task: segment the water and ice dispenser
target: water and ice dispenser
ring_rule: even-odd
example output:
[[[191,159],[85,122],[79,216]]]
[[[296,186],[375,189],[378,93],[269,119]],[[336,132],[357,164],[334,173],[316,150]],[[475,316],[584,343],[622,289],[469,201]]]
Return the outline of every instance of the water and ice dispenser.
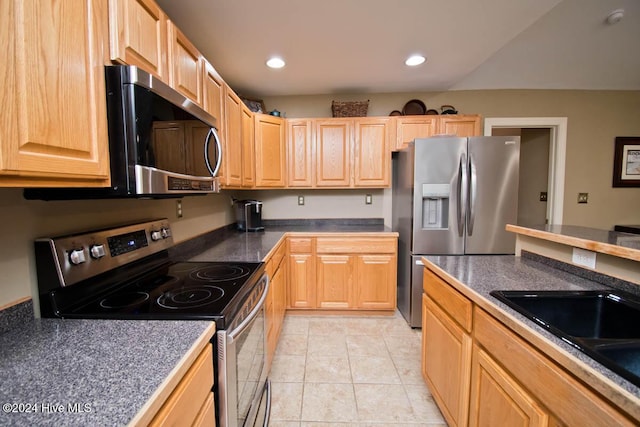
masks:
[[[422,229],[447,229],[449,226],[449,203],[451,188],[451,184],[422,184]]]

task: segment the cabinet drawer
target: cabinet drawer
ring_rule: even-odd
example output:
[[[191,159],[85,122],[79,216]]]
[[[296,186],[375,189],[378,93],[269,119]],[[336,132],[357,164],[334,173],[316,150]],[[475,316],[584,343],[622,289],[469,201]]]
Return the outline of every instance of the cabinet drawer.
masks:
[[[471,332],[472,324],[472,303],[465,297],[428,269],[424,267],[423,278],[423,286],[424,292],[446,312],[453,319],[464,328],[467,332]]]
[[[193,425],[195,427],[200,427],[215,426],[215,411],[213,393],[211,392],[206,399],[204,404]]]
[[[313,242],[312,238],[305,238],[291,237],[288,239],[289,243],[289,249],[290,253],[311,253],[313,248]]]
[[[342,254],[347,253],[351,254],[362,253],[369,253],[373,254],[386,253],[396,253],[397,247],[397,239],[394,237],[366,237],[346,238],[318,237],[316,247],[318,253],[340,253]]]
[[[214,383],[213,368],[212,345],[209,343],[197,358],[184,377],[176,387],[150,424],[150,426],[164,426],[185,424],[190,425],[195,421],[211,391]]]

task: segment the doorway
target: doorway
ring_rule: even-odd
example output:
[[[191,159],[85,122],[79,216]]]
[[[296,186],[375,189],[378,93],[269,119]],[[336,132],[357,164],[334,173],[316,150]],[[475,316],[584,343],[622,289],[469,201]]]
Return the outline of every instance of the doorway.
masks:
[[[485,118],[484,135],[489,136],[505,131],[501,129],[527,129],[531,130],[538,129],[547,129],[549,133],[548,166],[546,217],[548,223],[557,225],[562,224],[564,189],[564,178],[566,151],[567,117],[554,118]]]
[[[494,128],[491,136],[520,136],[520,157],[519,172],[517,225],[527,227],[543,225],[548,223],[548,211],[547,206],[549,174],[549,155],[551,132],[550,128]]]

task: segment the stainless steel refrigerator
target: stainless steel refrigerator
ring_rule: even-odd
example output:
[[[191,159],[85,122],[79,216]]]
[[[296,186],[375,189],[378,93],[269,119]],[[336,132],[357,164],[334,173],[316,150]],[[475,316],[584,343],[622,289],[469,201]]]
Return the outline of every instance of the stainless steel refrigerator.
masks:
[[[399,233],[398,260],[398,308],[412,328],[421,326],[422,270],[421,256],[428,255],[514,254],[515,250],[515,235],[504,230],[507,223],[515,224],[517,219],[520,137],[477,137],[465,138],[448,136],[417,139],[395,155],[393,161],[392,228]]]

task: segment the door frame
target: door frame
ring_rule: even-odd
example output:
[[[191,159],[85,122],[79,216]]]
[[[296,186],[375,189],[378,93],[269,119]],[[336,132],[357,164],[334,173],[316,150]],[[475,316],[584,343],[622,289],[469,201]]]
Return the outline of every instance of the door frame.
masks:
[[[567,128],[568,117],[499,117],[497,118],[485,118],[484,123],[484,136],[491,136],[493,128],[550,128],[550,137],[548,191],[552,194],[549,194],[547,208],[547,212],[548,224],[562,225],[563,217],[564,187],[566,154]]]

